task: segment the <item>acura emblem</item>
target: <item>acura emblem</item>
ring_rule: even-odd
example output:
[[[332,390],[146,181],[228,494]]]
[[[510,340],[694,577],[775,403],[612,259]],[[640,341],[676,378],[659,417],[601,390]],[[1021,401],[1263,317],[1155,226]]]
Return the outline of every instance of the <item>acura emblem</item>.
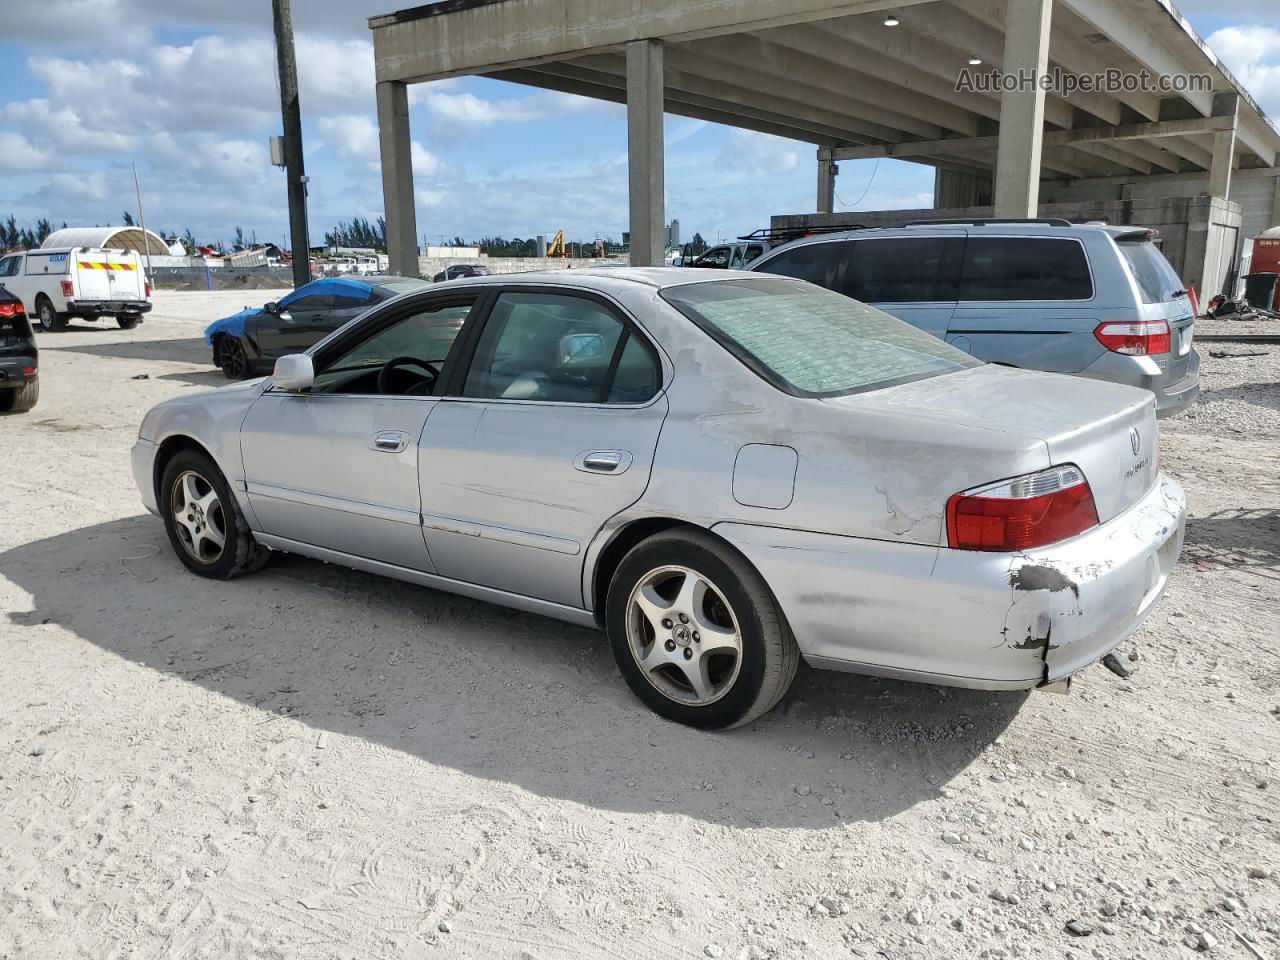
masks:
[[[1133,454],[1136,456],[1140,453],[1142,444],[1140,433],[1136,428],[1132,428],[1130,432],[1130,442]]]

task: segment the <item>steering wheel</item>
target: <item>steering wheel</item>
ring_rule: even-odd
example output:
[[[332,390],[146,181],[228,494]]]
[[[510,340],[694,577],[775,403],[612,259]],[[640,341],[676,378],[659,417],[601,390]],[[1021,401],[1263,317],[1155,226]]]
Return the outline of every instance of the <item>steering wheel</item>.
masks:
[[[407,366],[416,366],[429,372],[430,377],[421,380],[399,394],[412,396],[424,394],[430,392],[439,376],[440,370],[429,362],[410,356],[400,356],[388,360],[379,370],[377,380],[377,386],[379,394],[387,394],[391,393],[390,387],[391,375],[397,368]]]

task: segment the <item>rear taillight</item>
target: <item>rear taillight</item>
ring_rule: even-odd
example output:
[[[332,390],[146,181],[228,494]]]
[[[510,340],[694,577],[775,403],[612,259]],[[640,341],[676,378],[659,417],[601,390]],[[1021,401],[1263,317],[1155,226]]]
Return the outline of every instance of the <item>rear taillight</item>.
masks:
[[[1171,332],[1168,322],[1162,321],[1124,322],[1111,322],[1100,324],[1094,331],[1095,338],[1110,351],[1130,355],[1158,355],[1171,353]]]
[[[1091,490],[1082,472],[1074,465],[1064,465],[952,496],[947,503],[947,524],[948,546],[960,549],[1006,552],[1035,548],[1065,540],[1098,525],[1099,521]]]
[[[68,280],[61,280],[61,289],[63,297],[72,297],[74,294],[74,289],[72,281]]]
[[[152,288],[151,284],[149,280],[144,282],[144,297],[149,298],[152,292]]]
[[[12,317],[24,313],[23,307],[20,302],[0,302],[0,317]]]

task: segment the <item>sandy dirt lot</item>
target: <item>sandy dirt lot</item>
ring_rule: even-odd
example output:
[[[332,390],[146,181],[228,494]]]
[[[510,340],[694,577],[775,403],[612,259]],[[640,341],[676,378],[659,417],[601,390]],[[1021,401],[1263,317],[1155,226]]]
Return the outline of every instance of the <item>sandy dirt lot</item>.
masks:
[[[36,410],[0,424],[0,958],[719,958],[1188,957],[1192,954],[1280,960],[1280,351],[1213,343],[1201,406],[1162,427],[1162,464],[1186,485],[1192,509],[1183,561],[1157,613],[1122,651],[1133,677],[1089,669],[1068,697],[958,691],[805,670],[780,709],[747,729],[711,736],[659,721],[630,697],[599,634],[298,558],[281,557],[259,575],[219,584],[188,575],[139,503],[127,462],[143,411],[163,398],[222,384],[199,334],[204,322],[272,295],[159,293],[156,311],[134,332],[85,323],[41,338],[42,398]]]

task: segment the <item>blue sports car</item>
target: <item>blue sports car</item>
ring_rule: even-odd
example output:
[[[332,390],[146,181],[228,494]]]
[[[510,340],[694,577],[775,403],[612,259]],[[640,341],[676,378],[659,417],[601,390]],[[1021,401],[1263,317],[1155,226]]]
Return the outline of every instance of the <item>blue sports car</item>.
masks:
[[[248,308],[214,322],[205,329],[205,339],[212,349],[214,362],[229,379],[237,380],[270,372],[278,356],[304,351],[330,333],[375,305],[398,295],[429,286],[417,278],[389,277],[340,277],[319,279],[294,290],[277,302],[269,302],[259,308]]]

